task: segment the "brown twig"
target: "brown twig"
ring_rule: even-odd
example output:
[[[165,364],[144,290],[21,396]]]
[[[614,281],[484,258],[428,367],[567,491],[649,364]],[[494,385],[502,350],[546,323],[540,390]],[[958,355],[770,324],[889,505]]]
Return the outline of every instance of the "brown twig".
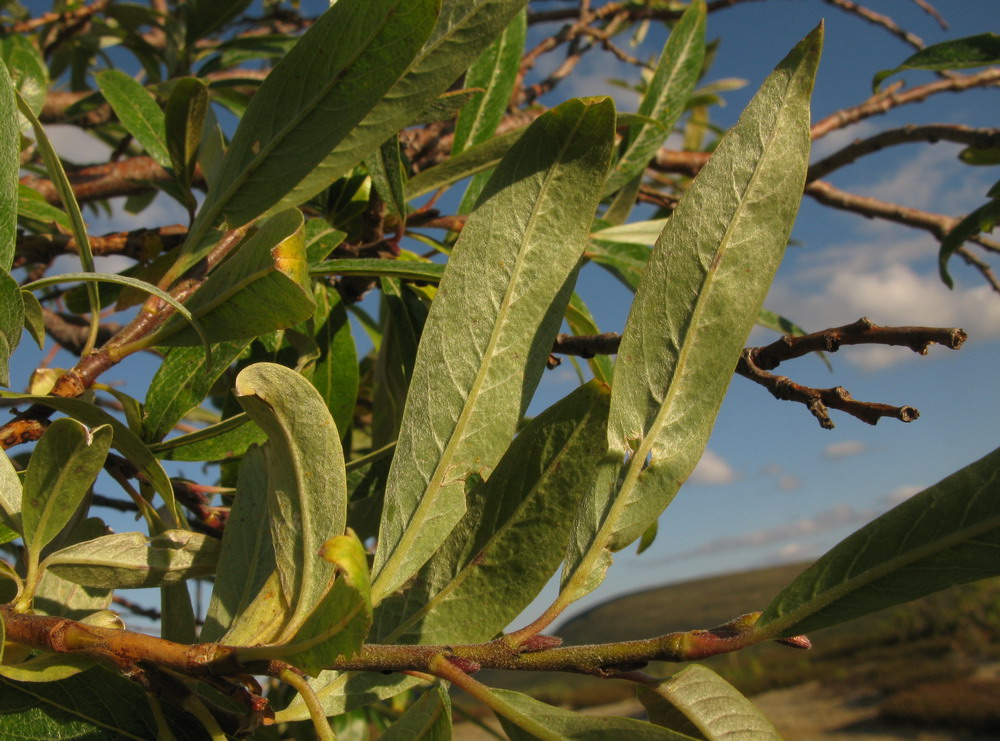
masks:
[[[975,128],[963,125],[943,124],[911,125],[884,131],[865,139],[856,140],[847,146],[810,166],[807,175],[807,183],[822,178],[831,172],[852,163],[862,156],[878,151],[886,147],[905,143],[918,142],[936,143],[940,141],[947,141],[985,149],[1000,146],[1000,129],[992,128]]]
[[[139,261],[148,261],[160,253],[182,244],[189,230],[184,225],[171,225],[154,228],[144,228],[127,232],[120,232],[88,237],[92,253],[96,256],[121,255]],[[42,234],[19,234],[15,246],[16,265],[35,263],[47,264],[59,255],[80,252],[75,239],[69,234],[46,235]]]
[[[819,351],[835,352],[843,345],[876,344],[890,346],[904,346],[924,355],[931,344],[940,344],[951,349],[959,349],[968,336],[960,329],[925,327],[880,327],[865,317],[851,324],[801,336],[786,335],[768,346],[744,348],[735,373],[766,387],[777,399],[796,401],[807,406],[826,430],[835,427],[827,412],[831,408],[846,412],[869,424],[875,424],[881,417],[892,417],[908,423],[919,416],[918,410],[910,406],[897,407],[885,404],[854,400],[843,387],[817,389],[800,385],[783,376],[778,376],[767,372],[785,361]],[[599,335],[575,336],[563,334],[557,336],[551,352],[588,358],[600,354],[616,354],[621,336],[613,332]]]
[[[856,3],[851,0],[823,0],[827,3],[859,17],[882,28],[919,51],[926,47],[923,40],[902,28],[887,16],[878,13]]]

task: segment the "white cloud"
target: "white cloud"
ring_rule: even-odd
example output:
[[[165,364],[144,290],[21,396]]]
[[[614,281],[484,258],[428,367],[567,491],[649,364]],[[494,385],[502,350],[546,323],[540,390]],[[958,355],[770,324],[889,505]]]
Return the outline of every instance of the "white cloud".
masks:
[[[899,487],[891,492],[883,498],[884,503],[891,508],[905,501],[921,491],[924,487],[913,485],[907,485]]]
[[[827,445],[823,451],[823,456],[828,459],[837,459],[857,455],[865,451],[867,447],[864,443],[858,440],[845,440]]]
[[[689,478],[689,483],[709,485],[721,485],[731,483],[736,480],[735,472],[727,461],[719,455],[707,449]]]

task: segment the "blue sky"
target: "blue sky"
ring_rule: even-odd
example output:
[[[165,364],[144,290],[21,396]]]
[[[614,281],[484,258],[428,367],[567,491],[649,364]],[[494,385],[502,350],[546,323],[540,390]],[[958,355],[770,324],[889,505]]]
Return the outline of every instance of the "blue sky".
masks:
[[[820,386],[844,385],[857,399],[918,406],[922,417],[911,425],[885,419],[875,428],[833,411],[836,430],[823,431],[803,406],[779,401],[744,379],[734,379],[702,463],[661,520],[657,543],[640,557],[631,548],[619,553],[604,585],[570,613],[614,595],[708,574],[816,557],[854,529],[899,501],[995,448],[1000,435],[1000,406],[994,384],[1000,353],[1000,299],[971,271],[955,260],[956,289],[950,292],[936,277],[936,243],[928,234],[826,209],[805,198],[793,235],[798,245],[790,248],[765,305],[811,330],[844,324],[866,315],[880,324],[917,324],[965,327],[971,338],[959,353],[934,346],[926,358],[901,348],[847,348],[832,356],[833,375],[812,356],[780,367],[797,382]],[[707,81],[735,77],[747,80],[745,88],[725,94],[726,108],[712,110],[715,121],[730,126],[774,64],[823,18],[826,22],[826,46],[814,96],[813,120],[868,97],[873,73],[895,66],[913,50],[881,30],[820,0],[748,2],[709,16],[708,36],[723,41]],[[989,186],[998,179],[997,168],[970,168],[957,161],[957,144],[895,146],[828,177],[836,186],[940,213],[963,214],[981,203]],[[995,127],[1000,109],[995,88],[908,106],[827,137],[816,144],[813,161],[855,139],[907,123],[958,123]],[[984,19],[996,16],[994,0],[938,3],[952,27],[944,32],[912,2],[872,2],[867,3],[931,43],[984,31]],[[573,81],[543,101],[550,105],[573,95],[613,94],[622,110],[635,110],[636,97],[606,82],[611,77],[635,77],[596,52],[584,58]],[[578,287],[604,330],[622,330],[632,296],[598,267],[586,267]],[[162,198],[137,222],[121,214],[89,220],[93,233],[185,221],[181,210]],[[568,363],[546,375],[533,408],[537,411],[570,391],[578,381]],[[124,391],[141,397],[154,365],[142,361],[128,366]],[[64,130],[55,134],[63,150],[83,160],[100,160],[101,153]],[[40,356],[24,342],[14,370],[14,387],[21,385]],[[667,34],[654,25],[636,55],[654,58]],[[776,336],[761,329],[750,338],[755,345],[771,342]],[[928,72],[905,75],[910,85],[932,80]],[[557,55],[537,70],[542,75],[562,58]],[[552,595],[551,587],[531,611]]]

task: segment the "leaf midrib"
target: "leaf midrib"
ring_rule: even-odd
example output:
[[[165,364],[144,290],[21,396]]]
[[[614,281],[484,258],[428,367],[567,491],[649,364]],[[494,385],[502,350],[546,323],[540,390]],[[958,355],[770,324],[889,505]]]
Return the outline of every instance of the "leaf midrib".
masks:
[[[464,432],[480,394],[480,390],[495,358],[495,349],[503,333],[512,304],[511,295],[523,270],[540,210],[540,204],[546,200],[546,194],[555,175],[556,170],[578,130],[582,119],[582,115],[575,122],[548,169],[535,199],[518,252],[491,335],[475,378],[458,419],[450,434],[448,443],[424,489],[424,493],[412,515],[408,520],[399,541],[372,586],[373,603],[377,604],[383,596],[379,587],[381,582],[391,578],[393,573],[418,535],[414,526],[426,519],[425,512],[436,504],[440,490],[444,488],[443,479],[451,467],[451,460],[465,436]],[[432,496],[427,496],[435,486],[438,492]]]

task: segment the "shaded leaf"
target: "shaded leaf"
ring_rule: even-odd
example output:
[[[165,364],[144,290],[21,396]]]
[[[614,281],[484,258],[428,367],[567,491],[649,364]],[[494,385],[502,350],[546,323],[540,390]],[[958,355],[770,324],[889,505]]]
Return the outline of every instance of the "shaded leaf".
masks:
[[[275,568],[275,559],[267,513],[267,471],[263,452],[258,448],[250,448],[240,465],[238,482],[219,556],[211,598],[199,639],[204,642],[217,641],[225,634],[258,594]]]
[[[44,321],[41,304],[35,296],[29,291],[25,290],[21,290],[21,295],[24,311],[24,327],[38,344],[40,350],[44,347],[45,334]]]
[[[566,314],[566,321],[574,335],[595,335],[601,332],[585,303],[575,292],[571,297]],[[613,362],[608,355],[599,354],[586,360],[595,378],[610,385],[613,373]]]
[[[336,288],[321,285],[316,288],[325,298],[325,312],[316,318],[320,326],[315,336],[320,352],[311,376],[312,383],[324,400],[337,428],[343,435],[351,430],[358,393],[359,373],[356,351],[346,310]]]
[[[428,690],[414,703],[379,737],[381,741],[452,741],[452,714],[450,698],[446,689],[440,685]]]
[[[524,4],[526,0],[442,0],[435,24],[426,40],[407,66],[405,72],[321,164],[310,172],[283,201],[286,205],[296,205],[305,201],[346,173],[390,136],[418,120],[427,108],[465,72],[469,65],[508,23],[513,16]],[[435,11],[437,3],[427,3]],[[413,198],[408,191],[407,199]]]
[[[112,429],[107,424],[88,431],[86,426],[71,418],[60,418],[51,424],[35,446],[24,477],[21,514],[25,546],[31,558],[37,559],[42,550],[68,523],[101,470],[111,445]]]
[[[506,448],[538,382],[567,303],[610,156],[614,122],[614,107],[608,98],[586,102],[570,100],[537,119],[496,170],[455,247],[425,325],[387,489],[381,529],[374,565],[373,601],[378,602],[408,580],[435,551],[464,513],[466,479],[473,475],[485,478]],[[448,382],[439,382],[445,368]]]
[[[297,205],[308,197],[285,199],[289,192],[351,134],[365,115],[375,106],[407,67],[432,28],[437,0],[342,0],[321,15],[269,74],[249,103],[226,154],[218,179],[222,187],[209,192],[191,232],[198,234],[224,216],[230,227],[240,226],[280,203],[274,211]],[[339,177],[367,153],[362,153],[338,173]],[[376,146],[398,129],[394,128],[379,135]]]
[[[18,180],[20,168],[20,126],[17,115],[17,102],[13,82],[5,64],[0,63],[0,271],[10,271],[14,256],[16,235],[16,223],[19,201]],[[0,353],[12,351],[13,347],[6,348],[0,347]],[[0,381],[6,385],[5,379]]]
[[[208,108],[208,91],[204,82],[195,77],[183,77],[174,82],[165,108],[165,139],[173,172],[185,189],[189,191],[197,162],[197,158]],[[195,205],[192,195],[191,206]]]
[[[405,199],[403,189],[403,167],[400,151],[398,136],[394,135],[388,139],[374,152],[365,159],[365,166],[372,178],[372,183],[381,199],[387,207],[389,213],[401,224],[405,222],[406,210]]]
[[[193,45],[193,42],[210,34],[226,25],[230,21],[246,10],[252,0],[190,0],[181,7],[184,13],[186,36],[189,45]]]
[[[44,104],[49,85],[48,70],[44,60],[36,47],[28,37],[17,33],[7,33],[0,41],[0,57],[5,64],[16,88],[34,113],[38,116]],[[3,108],[6,115],[14,114],[16,120],[16,105],[10,100],[11,106]]]
[[[587,716],[568,710],[551,706],[517,692],[490,688],[490,693],[498,698],[505,708],[491,707],[499,716],[501,724],[511,741],[558,741],[564,739],[582,739],[597,741],[689,741],[690,737],[646,722],[624,717],[605,717]]]
[[[340,658],[347,659],[356,655],[367,637],[372,619],[372,609],[367,556],[364,547],[351,530],[345,535],[334,536],[323,545],[320,554],[324,560],[335,565],[337,576],[334,585],[291,640],[286,659],[307,673],[314,676]]]
[[[470,491],[467,513],[413,581],[404,594],[384,600],[378,609],[375,640],[388,643],[473,643],[492,639],[527,607],[557,569],[563,557],[577,504],[592,475],[592,463],[603,454],[610,388],[594,380],[550,407],[522,429],[487,481]]]
[[[201,346],[174,348],[169,349],[149,385],[144,406],[144,440],[158,441],[168,434],[183,417],[203,400],[217,380],[243,351],[250,341],[246,339],[213,345],[211,363],[206,365],[205,351]]]
[[[64,579],[81,585],[103,588],[143,588],[175,583],[185,579],[209,576],[214,573],[219,551],[219,541],[209,536],[184,530],[167,530],[153,537],[137,532],[108,535],[66,547],[48,556],[41,565]]]
[[[145,87],[120,70],[105,70],[96,73],[94,77],[104,97],[126,129],[143,147],[147,153],[162,167],[167,168],[171,166],[171,159],[166,140],[165,118],[163,112]]]
[[[17,189],[17,216],[41,222],[47,225],[55,223],[67,231],[71,228],[71,223],[67,214],[61,209],[47,202],[42,195],[35,190],[26,186],[18,184]]]
[[[646,166],[672,131],[684,110],[702,70],[705,53],[705,33],[706,7],[703,0],[696,0],[690,4],[678,23],[672,28],[654,73],[640,104],[638,114],[654,119],[660,126],[642,125],[633,126],[630,130],[624,152],[609,175],[604,192],[607,196],[615,192],[644,172]]]
[[[516,129],[491,138],[480,144],[470,147],[460,154],[450,157],[440,164],[423,171],[409,179],[405,186],[407,201],[418,197],[453,184],[468,177],[487,171],[496,166],[507,152],[524,133],[526,129]]]
[[[375,277],[382,277],[433,283],[438,283],[443,275],[445,266],[435,263],[401,259],[391,260],[372,258],[368,259],[339,259],[313,264],[308,271],[311,276],[334,275],[363,275]]]
[[[0,457],[0,523],[19,534],[22,532],[21,512],[22,485],[15,469],[9,458],[5,454]]]
[[[295,633],[323,598],[329,587],[335,566],[317,557],[321,545],[330,537],[344,532],[346,520],[346,481],[340,436],[323,399],[307,380],[290,369],[273,363],[258,363],[245,368],[236,378],[235,395],[247,413],[269,436],[265,449],[267,462],[269,513],[277,566],[286,599],[295,609],[286,628],[289,637]]]
[[[85,423],[92,428],[109,424],[113,433],[111,446],[117,450],[138,469],[142,472],[154,489],[163,499],[169,511],[174,513],[175,523],[179,526],[183,521],[175,500],[169,478],[159,462],[137,435],[118,419],[91,403],[78,398],[69,398],[50,396],[36,396],[0,391],[0,398],[29,401],[51,407]]]
[[[262,222],[257,230],[239,246],[232,256],[215,270],[184,306],[197,318],[210,342],[227,342],[235,340],[248,340],[274,330],[290,327],[312,315],[315,305],[306,269],[301,212],[293,209],[278,214]],[[172,346],[196,344],[199,340],[193,329],[177,318],[171,320],[157,334],[154,341],[158,344]]]
[[[653,723],[712,741],[781,741],[778,732],[762,712],[735,688],[712,670],[699,664],[692,664],[661,683],[655,688],[638,685],[638,696]],[[697,729],[697,735],[691,732],[691,724]],[[680,720],[675,714],[681,714]]]
[[[163,442],[150,445],[149,449],[164,460],[188,461],[214,461],[241,456],[252,444],[262,444],[266,439],[264,432],[243,413],[239,413],[195,432],[175,437]]]
[[[956,585],[1000,574],[1000,562],[994,557],[1000,542],[1000,448],[900,504],[842,541],[803,573],[771,602],[753,629],[764,637],[791,636],[813,631]]]
[[[7,271],[0,272],[0,385],[9,386],[10,382],[9,360],[20,341],[25,320],[24,303],[21,297],[21,291],[17,282]]]
[[[799,204],[809,155],[809,100],[821,48],[822,28],[817,28],[776,67],[693,183],[667,223],[642,276],[617,355],[608,430],[609,457],[590,494],[583,499],[563,576],[562,600],[577,599],[600,583],[613,554],[640,536],[668,504],[700,458],[739,355],[782,256]]]
[[[942,280],[950,289],[955,286],[947,268],[947,264],[954,252],[962,246],[965,241],[983,232],[991,232],[1000,219],[1000,199],[994,198],[970,213],[954,226],[941,242],[939,254],[939,272]]]
[[[0,678],[0,735],[10,738],[83,739],[114,738],[144,741],[157,737],[157,728],[143,691],[138,684],[100,666],[96,666],[85,673],[57,682],[40,685]],[[204,728],[191,717],[165,703],[162,708],[177,741],[202,741],[205,736]]]
[[[984,33],[978,35],[947,41],[927,47],[910,56],[897,68],[881,71],[874,76],[872,86],[875,93],[879,92],[880,85],[886,78],[902,71],[916,69],[944,71],[1000,64],[1000,35],[993,33]]]

